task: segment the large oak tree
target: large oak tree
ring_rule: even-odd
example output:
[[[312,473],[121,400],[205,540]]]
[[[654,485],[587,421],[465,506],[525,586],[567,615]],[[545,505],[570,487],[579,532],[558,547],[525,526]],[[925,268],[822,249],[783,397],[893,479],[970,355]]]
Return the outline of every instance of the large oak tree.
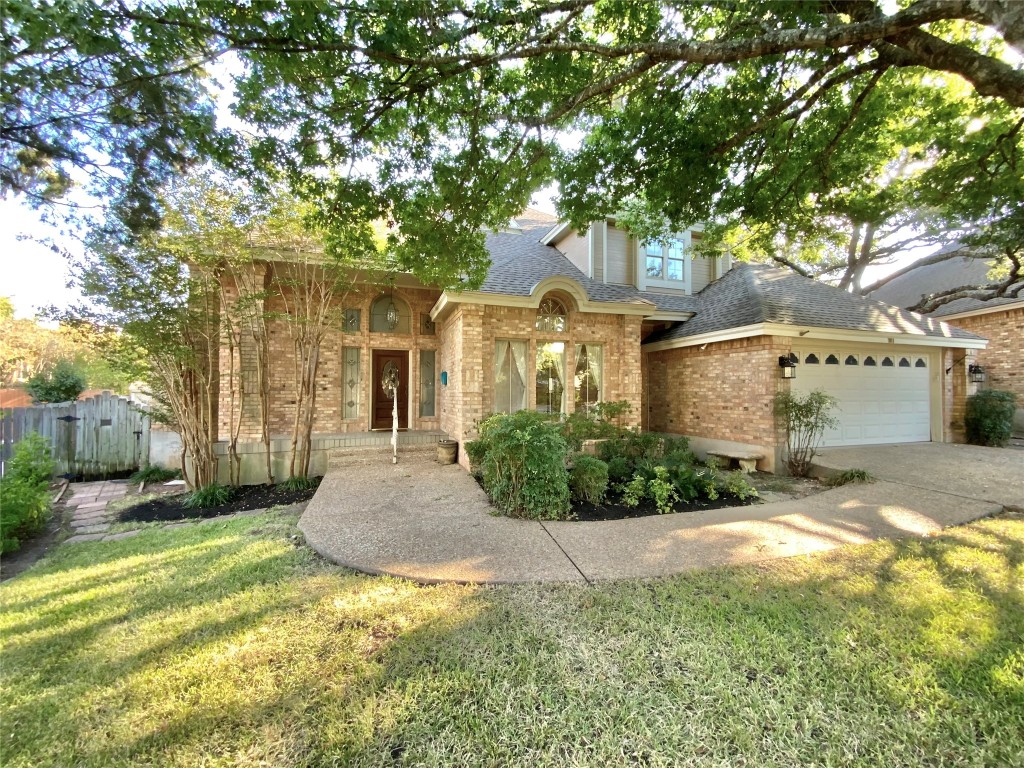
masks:
[[[704,219],[720,223],[706,242],[731,238],[745,226],[760,250],[803,269],[846,252],[844,280],[858,282],[879,230],[911,212],[932,227],[970,237],[967,245],[1003,259],[1005,274],[986,289],[993,296],[1019,291],[1021,222],[1021,129],[1024,124],[1024,13],[1014,0],[919,0],[894,4],[862,0],[806,0],[802,2],[644,2],[640,0],[479,0],[320,2],[187,0],[171,5],[143,0],[92,5],[56,0],[41,15],[25,0],[5,4],[5,76],[0,179],[6,187],[41,195],[58,194],[72,169],[111,165],[108,182],[124,216],[135,229],[154,223],[160,211],[151,204],[153,183],[197,157],[217,156],[253,178],[276,172],[338,220],[355,217],[395,221],[391,247],[403,265],[432,282],[478,281],[487,267],[481,228],[502,226],[544,182],[560,181],[563,211],[578,225],[613,211],[633,211],[638,233],[647,221],[673,227]],[[216,132],[204,86],[209,63],[230,52],[241,60],[235,112],[255,129],[252,137]],[[844,226],[843,242],[830,230]]]

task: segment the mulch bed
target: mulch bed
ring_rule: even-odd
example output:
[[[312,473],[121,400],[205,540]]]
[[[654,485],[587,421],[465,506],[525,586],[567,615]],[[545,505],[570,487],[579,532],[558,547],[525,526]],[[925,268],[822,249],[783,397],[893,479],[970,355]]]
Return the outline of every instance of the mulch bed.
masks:
[[[637,507],[627,507],[610,500],[602,505],[596,505],[585,502],[573,502],[572,512],[575,521],[590,522],[638,518],[661,514],[653,504],[643,503]],[[673,506],[673,513],[679,513],[703,511],[754,504],[760,502],[756,497],[742,501],[736,498],[720,496],[717,500],[712,501],[708,500],[686,504],[678,503]]]
[[[292,504],[309,500],[315,493],[316,487],[305,490],[287,490],[278,486],[254,485],[235,488],[228,503],[216,507],[191,509],[183,506],[184,494],[150,500],[123,510],[118,517],[119,522],[159,522],[216,517],[237,512]]]

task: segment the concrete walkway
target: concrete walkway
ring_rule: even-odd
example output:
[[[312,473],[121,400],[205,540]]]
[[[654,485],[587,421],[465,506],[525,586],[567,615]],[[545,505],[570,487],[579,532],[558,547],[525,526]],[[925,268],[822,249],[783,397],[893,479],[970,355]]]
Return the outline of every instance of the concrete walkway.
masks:
[[[607,522],[531,522],[492,516],[487,499],[474,480],[458,466],[443,467],[425,460],[338,469],[329,472],[298,523],[310,545],[327,558],[360,571],[400,576],[423,582],[509,583],[539,581],[575,581],[664,576],[694,569],[812,553],[886,537],[929,536],[947,526],[961,524],[1021,503],[1019,484],[1024,481],[1024,452],[937,445],[915,465],[909,458],[907,467],[884,454],[867,465],[876,448],[856,449],[850,454],[827,453],[828,466],[865,468],[879,479],[874,483],[848,485],[801,499],[762,505]],[[1004,482],[1016,467],[1016,479]]]

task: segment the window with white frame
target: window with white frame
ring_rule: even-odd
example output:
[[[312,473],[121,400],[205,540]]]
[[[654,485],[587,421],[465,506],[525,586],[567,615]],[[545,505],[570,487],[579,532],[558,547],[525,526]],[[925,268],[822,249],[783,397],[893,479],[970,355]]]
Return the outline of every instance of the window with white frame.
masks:
[[[495,394],[494,411],[500,413],[510,413],[527,408],[527,384],[528,380],[527,361],[527,351],[528,345],[525,340],[499,340],[495,344],[495,363],[494,367],[495,385]]]
[[[648,280],[654,280],[684,283],[686,278],[685,261],[687,257],[684,243],[681,239],[671,238],[664,241],[648,242],[644,246],[646,276]]]
[[[538,342],[536,356],[536,411],[556,415],[564,414],[566,410],[565,402],[566,388],[565,342]]]
[[[576,345],[574,381],[574,405],[576,411],[590,411],[601,401],[602,393],[602,379],[603,359],[602,346],[598,344],[585,343]]]

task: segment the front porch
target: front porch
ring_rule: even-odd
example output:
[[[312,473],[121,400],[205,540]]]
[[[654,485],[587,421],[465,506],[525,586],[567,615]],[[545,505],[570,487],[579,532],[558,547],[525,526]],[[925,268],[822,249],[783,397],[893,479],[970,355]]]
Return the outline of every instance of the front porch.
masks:
[[[371,431],[313,435],[310,462],[310,476],[323,476],[328,469],[352,463],[361,464],[378,457],[382,460],[391,453],[391,430],[375,430]],[[261,442],[247,441],[238,443],[237,450],[240,460],[239,482],[243,485],[260,484],[266,481],[264,446]],[[431,454],[439,440],[448,438],[447,434],[438,430],[403,430],[398,433],[398,456]],[[271,439],[271,468],[276,481],[288,477],[291,454],[291,437],[277,436]],[[224,484],[230,481],[229,448],[227,441],[220,441],[214,444],[214,452],[218,459],[218,480]]]

